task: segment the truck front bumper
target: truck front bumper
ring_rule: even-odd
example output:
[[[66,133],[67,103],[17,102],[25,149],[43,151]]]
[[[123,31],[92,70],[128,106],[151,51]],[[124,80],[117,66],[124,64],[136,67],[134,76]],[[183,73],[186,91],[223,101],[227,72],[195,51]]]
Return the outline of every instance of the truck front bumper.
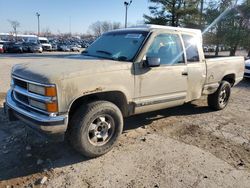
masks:
[[[13,99],[12,92],[13,91],[9,90],[6,97],[6,101],[4,105],[4,110],[8,117],[10,121],[12,121],[18,119],[23,121],[33,128],[41,132],[48,134],[62,135],[66,132],[68,123],[68,115],[61,115],[53,117],[52,117],[35,112],[24,106],[20,104]]]

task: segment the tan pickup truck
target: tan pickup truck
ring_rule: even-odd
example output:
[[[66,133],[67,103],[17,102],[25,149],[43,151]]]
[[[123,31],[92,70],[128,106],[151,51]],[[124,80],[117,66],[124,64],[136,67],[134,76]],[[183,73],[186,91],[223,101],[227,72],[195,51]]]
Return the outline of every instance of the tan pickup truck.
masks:
[[[5,108],[10,120],[20,119],[42,132],[58,136],[67,135],[75,148],[85,156],[94,157],[101,155],[109,151],[116,143],[123,129],[123,118],[132,115],[181,105],[199,98],[203,95],[208,95],[208,105],[215,110],[223,109],[228,103],[232,87],[242,80],[244,72],[244,57],[226,57],[205,59],[202,48],[202,36],[200,30],[151,25],[146,26],[116,30],[104,34],[99,38],[81,54],[62,58],[46,60],[39,62],[20,64],[13,67],[11,88],[8,92],[6,99]]]

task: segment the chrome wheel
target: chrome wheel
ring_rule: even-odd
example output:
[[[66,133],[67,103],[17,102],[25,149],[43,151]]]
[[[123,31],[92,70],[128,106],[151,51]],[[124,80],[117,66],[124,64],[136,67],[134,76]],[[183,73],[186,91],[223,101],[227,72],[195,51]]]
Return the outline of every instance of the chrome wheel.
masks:
[[[210,108],[212,108],[214,110],[220,110],[224,109],[227,105],[229,101],[231,93],[231,85],[230,83],[226,81],[222,81],[220,84],[220,85],[216,92],[209,95],[208,96],[208,101],[207,101]]]
[[[70,140],[75,149],[85,156],[90,158],[97,157],[106,153],[112,149],[117,142],[119,137],[122,132],[123,128],[123,117],[121,112],[119,108],[114,104],[108,101],[94,101],[82,105],[74,114],[70,122],[71,127],[69,131]]]
[[[90,143],[95,146],[101,146],[107,143],[113,135],[114,134],[114,130],[115,124],[113,118],[109,115],[105,115],[107,114],[99,116],[96,118],[95,118],[89,126],[88,131],[88,138]]]
[[[222,88],[220,93],[219,96],[219,103],[222,107],[223,106],[227,105],[229,99],[230,93],[230,88],[229,88],[226,86]]]

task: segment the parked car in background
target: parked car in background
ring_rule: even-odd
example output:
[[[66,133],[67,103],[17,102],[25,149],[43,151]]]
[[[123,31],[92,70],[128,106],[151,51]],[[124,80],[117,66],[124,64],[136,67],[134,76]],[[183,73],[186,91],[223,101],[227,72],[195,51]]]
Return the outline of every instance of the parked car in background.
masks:
[[[66,44],[60,43],[62,44],[58,44],[58,51],[62,51],[67,52],[71,51],[70,47]]]
[[[80,52],[80,48],[76,45],[70,45],[70,51],[76,52]]]
[[[3,47],[5,42],[4,41],[0,41],[0,53],[4,53],[4,48]]]
[[[23,47],[22,43],[18,42],[17,43],[13,42],[6,42],[3,47],[4,48],[4,52],[13,53],[22,53],[23,51]]]
[[[15,42],[6,42],[3,44],[3,48],[4,52],[8,52],[8,49],[11,44]]]
[[[40,43],[41,43],[43,51],[51,51],[52,50],[52,46],[49,42],[49,40],[45,37],[40,37],[38,38]]]
[[[29,43],[38,43],[39,41],[38,42],[38,37],[35,35],[18,35],[18,39],[24,42]]]
[[[84,41],[84,42],[81,43],[81,47],[83,48],[87,48],[90,44],[89,43]]]
[[[58,49],[58,45],[55,43],[51,43],[52,47],[51,51],[52,50],[53,51],[57,51]]]
[[[29,52],[29,43],[25,42],[22,43],[22,48],[23,52]]]
[[[3,46],[4,45],[0,44],[0,53],[4,53]]]
[[[250,78],[250,59],[247,59],[245,62],[245,68],[244,77],[249,78]]]
[[[23,45],[23,52],[29,52],[33,53],[37,52],[42,53],[43,49],[42,50],[42,45],[39,43],[25,42],[21,45]]]

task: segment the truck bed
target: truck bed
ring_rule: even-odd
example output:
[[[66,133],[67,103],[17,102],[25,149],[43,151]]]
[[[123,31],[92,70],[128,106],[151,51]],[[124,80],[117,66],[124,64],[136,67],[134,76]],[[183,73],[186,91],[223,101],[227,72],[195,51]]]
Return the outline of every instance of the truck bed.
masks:
[[[214,84],[218,84],[225,76],[230,75],[234,77],[235,78],[235,82],[234,85],[235,85],[243,78],[244,72],[244,57],[240,56],[236,56],[232,57],[213,57],[206,59],[207,72],[206,85]]]

